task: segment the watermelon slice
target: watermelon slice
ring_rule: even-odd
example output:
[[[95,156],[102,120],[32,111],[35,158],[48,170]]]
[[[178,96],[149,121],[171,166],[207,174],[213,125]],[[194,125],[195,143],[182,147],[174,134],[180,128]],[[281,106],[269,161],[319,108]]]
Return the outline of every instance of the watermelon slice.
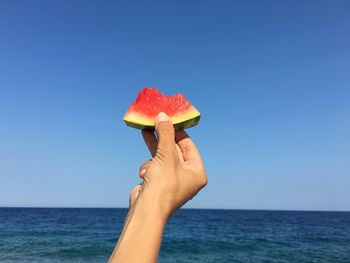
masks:
[[[128,126],[140,129],[155,130],[155,119],[159,112],[165,112],[171,119],[174,126],[175,130],[180,130],[192,127],[198,124],[200,119],[200,114],[194,106],[180,93],[173,96],[166,96],[161,93],[155,88],[143,88],[139,93],[135,102],[131,104],[127,112],[124,116],[124,120]]]

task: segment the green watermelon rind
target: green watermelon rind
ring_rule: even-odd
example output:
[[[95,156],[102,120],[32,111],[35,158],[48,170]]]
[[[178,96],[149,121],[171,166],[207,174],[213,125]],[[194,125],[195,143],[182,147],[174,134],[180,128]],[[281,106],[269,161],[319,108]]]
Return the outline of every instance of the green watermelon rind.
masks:
[[[195,117],[184,121],[182,122],[177,123],[173,125],[175,130],[177,131],[190,128],[195,126],[199,123],[200,119],[200,115],[199,115]],[[124,120],[127,126],[132,127],[137,129],[154,131],[155,130],[155,126],[153,125],[145,125],[138,123],[132,122],[125,120]]]

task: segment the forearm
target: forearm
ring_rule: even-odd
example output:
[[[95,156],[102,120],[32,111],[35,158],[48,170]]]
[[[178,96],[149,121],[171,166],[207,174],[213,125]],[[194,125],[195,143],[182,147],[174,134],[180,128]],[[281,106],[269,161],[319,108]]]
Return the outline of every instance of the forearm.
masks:
[[[166,222],[166,218],[162,214],[159,206],[155,205],[159,202],[153,202],[152,198],[147,198],[144,196],[140,196],[130,209],[121,235],[109,262],[112,263],[137,262],[144,263],[156,262],[161,244],[162,236]]]

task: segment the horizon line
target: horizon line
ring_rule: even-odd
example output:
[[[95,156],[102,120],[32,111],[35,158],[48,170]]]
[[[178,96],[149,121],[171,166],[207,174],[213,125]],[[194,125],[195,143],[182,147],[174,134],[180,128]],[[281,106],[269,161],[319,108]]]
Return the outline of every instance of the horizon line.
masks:
[[[350,212],[350,210],[315,210],[309,209],[311,210],[301,209],[274,209],[252,208],[190,208],[184,207],[186,208],[181,208],[178,210],[226,210],[247,211],[269,211],[273,212],[274,211],[279,212],[277,211],[284,212]],[[23,208],[34,209],[130,209],[127,207],[107,207],[109,206],[104,207],[84,206],[1,206],[0,204],[0,209],[7,208],[19,209]]]

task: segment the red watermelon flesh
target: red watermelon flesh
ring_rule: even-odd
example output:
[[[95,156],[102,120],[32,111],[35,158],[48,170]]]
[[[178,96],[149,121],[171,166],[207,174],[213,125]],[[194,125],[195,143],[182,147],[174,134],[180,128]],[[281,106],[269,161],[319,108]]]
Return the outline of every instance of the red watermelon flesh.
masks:
[[[135,102],[132,103],[124,117],[124,120],[128,126],[140,129],[147,129],[154,130],[155,124],[155,119],[159,112],[165,112],[171,119],[176,130],[193,127],[199,123],[200,114],[182,94],[177,94],[173,96],[166,96],[161,93],[155,88],[143,88],[139,93]]]

